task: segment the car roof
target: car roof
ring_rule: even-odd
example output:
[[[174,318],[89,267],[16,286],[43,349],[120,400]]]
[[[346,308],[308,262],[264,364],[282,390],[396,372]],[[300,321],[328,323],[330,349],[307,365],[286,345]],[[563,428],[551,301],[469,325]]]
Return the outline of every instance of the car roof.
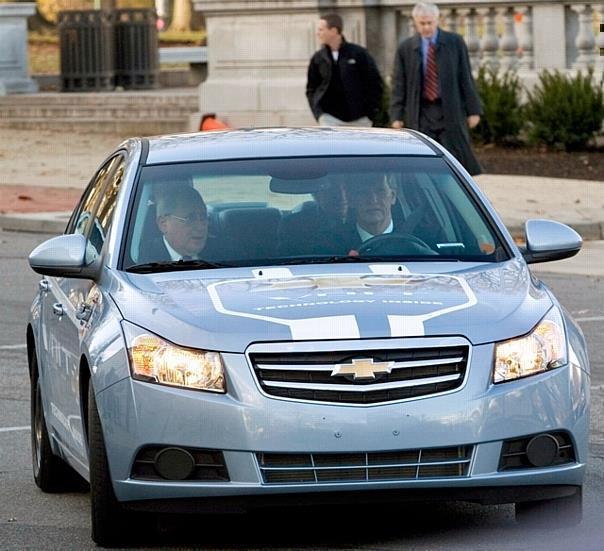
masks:
[[[341,127],[337,128],[312,127],[308,128],[277,128],[245,129],[159,136],[148,138],[149,148],[145,164],[150,165],[177,162],[279,157],[333,156],[359,155],[382,156],[387,155],[432,156],[440,155],[440,151],[412,131],[375,128],[363,128]]]

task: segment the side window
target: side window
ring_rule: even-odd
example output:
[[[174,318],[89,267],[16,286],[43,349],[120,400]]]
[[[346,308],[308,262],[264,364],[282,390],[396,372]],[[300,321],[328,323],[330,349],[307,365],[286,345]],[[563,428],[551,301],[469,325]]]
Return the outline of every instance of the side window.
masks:
[[[78,207],[72,216],[69,222],[65,233],[69,234],[73,233],[85,235],[87,231],[93,210],[104,187],[104,183],[113,170],[117,161],[122,158],[118,156],[107,162],[97,173],[90,183],[81,199]]]
[[[107,235],[111,226],[112,221],[120,186],[122,182],[125,168],[125,162],[123,157],[118,156],[111,161],[109,169],[106,175],[107,182],[92,220],[89,232],[89,242],[94,250],[89,252],[95,255],[100,255]]]

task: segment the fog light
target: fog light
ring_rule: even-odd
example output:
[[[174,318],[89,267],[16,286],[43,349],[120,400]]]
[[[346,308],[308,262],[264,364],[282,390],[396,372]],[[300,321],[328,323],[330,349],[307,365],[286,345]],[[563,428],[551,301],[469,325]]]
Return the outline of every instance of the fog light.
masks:
[[[157,473],[163,478],[169,480],[184,480],[188,478],[192,475],[195,468],[195,461],[193,456],[184,449],[171,447],[173,448],[164,448],[157,453],[154,460],[154,467]]]
[[[560,450],[558,442],[554,437],[548,434],[541,434],[532,438],[527,445],[526,452],[528,461],[535,467],[546,467],[552,465],[558,457]]]

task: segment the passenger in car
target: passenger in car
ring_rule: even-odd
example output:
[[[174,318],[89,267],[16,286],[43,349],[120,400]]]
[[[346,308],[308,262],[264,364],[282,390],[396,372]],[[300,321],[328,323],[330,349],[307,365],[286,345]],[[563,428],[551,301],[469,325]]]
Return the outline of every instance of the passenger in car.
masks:
[[[342,246],[346,253],[357,249],[363,243],[376,236],[396,232],[398,224],[393,220],[392,209],[396,202],[397,198],[395,189],[387,184],[383,176],[378,174],[374,175],[369,174],[361,176],[347,188],[351,208],[355,214],[354,219],[349,220],[342,232]]]
[[[151,240],[148,245],[142,245],[140,262],[171,261],[198,259],[202,257],[207,258],[209,253],[208,240],[208,220],[207,209],[202,197],[194,188],[185,186],[169,186],[157,193],[156,206],[156,220],[161,236]]]
[[[310,255],[317,254],[337,254],[339,249],[338,239],[347,221],[349,213],[348,201],[344,185],[340,182],[330,181],[317,191],[312,194],[315,202],[305,203],[301,210],[284,217],[281,222],[279,232],[279,255],[284,256]]]

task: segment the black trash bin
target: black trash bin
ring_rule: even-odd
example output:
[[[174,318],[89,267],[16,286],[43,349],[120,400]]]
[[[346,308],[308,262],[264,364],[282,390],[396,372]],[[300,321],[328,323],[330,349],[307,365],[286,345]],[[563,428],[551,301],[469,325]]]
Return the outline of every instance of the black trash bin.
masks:
[[[159,54],[157,28],[157,15],[154,9],[118,9],[113,11],[115,39],[115,84],[126,89],[147,89],[156,88],[159,83]]]
[[[70,92],[85,91],[102,91],[114,89],[114,66],[115,62],[114,49],[114,38],[112,18],[109,12],[97,10],[59,11],[58,18],[58,24],[60,40],[61,84],[62,91]]]

